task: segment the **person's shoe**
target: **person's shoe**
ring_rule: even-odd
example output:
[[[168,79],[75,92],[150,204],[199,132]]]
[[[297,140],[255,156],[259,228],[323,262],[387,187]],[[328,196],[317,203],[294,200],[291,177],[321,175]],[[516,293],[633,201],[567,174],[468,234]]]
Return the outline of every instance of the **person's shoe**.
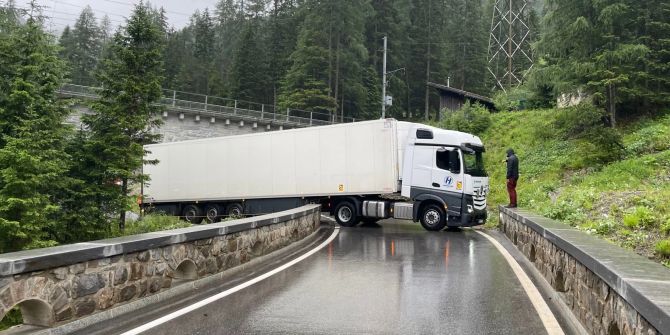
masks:
[[[517,208],[517,205],[515,204],[513,205],[509,205],[508,208]]]

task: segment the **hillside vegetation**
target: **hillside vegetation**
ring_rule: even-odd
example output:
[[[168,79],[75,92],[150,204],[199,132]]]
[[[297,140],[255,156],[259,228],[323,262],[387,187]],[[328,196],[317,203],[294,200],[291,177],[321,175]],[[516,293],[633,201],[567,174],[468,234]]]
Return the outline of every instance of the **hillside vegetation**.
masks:
[[[491,115],[489,127],[480,134],[487,148],[487,168],[491,178],[491,194],[489,200],[491,215],[490,225],[497,226],[497,205],[508,203],[505,185],[505,150],[512,147],[520,158],[519,206],[565,223],[591,234],[600,236],[670,266],[670,155],[670,115],[643,118],[623,124],[616,130],[601,127],[605,133],[588,126],[591,108],[583,106],[566,110],[549,109],[499,113]]]

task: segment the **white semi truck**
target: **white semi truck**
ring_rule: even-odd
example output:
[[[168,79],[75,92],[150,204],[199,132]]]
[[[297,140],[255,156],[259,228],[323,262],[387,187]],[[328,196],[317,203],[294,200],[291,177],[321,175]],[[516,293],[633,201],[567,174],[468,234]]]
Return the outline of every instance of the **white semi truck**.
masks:
[[[148,159],[159,161],[154,165],[144,165],[143,172],[149,175],[150,180],[143,188],[143,208],[180,216],[190,222],[199,223],[204,219],[211,222],[230,215],[255,215],[293,208],[308,203],[321,203],[324,211],[329,211],[341,226],[353,226],[362,221],[372,222],[389,217],[419,221],[424,228],[432,231],[450,227],[481,225],[486,222],[486,198],[489,188],[483,161],[484,146],[478,137],[470,134],[390,119],[379,120],[234,136],[147,145]]]

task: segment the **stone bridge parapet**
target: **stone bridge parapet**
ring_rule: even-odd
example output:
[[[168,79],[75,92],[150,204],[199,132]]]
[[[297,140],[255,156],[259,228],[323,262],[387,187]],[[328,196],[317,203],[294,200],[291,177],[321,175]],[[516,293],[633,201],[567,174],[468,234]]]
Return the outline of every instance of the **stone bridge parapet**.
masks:
[[[68,245],[4,254],[0,254],[0,320],[13,307],[20,306],[24,323],[39,326],[52,326],[72,321],[135,300],[166,290],[180,283],[216,274],[272,252],[310,235],[318,229],[320,222],[320,206],[308,205],[296,209],[250,218],[192,227]]]
[[[621,334],[670,334],[670,269],[609,242],[577,230],[567,225],[523,210],[500,207],[500,218],[502,231],[539,271],[558,294],[587,332],[594,334],[616,335]]]

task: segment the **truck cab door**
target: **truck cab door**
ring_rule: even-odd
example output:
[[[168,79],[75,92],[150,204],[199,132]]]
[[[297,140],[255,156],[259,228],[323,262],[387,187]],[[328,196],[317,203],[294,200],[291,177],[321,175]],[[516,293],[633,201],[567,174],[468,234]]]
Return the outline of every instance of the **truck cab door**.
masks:
[[[432,189],[440,193],[440,197],[444,200],[448,207],[449,215],[460,215],[461,209],[461,201],[463,193],[463,178],[460,151],[456,148],[439,147],[434,148],[433,161],[434,162],[431,173],[432,179]]]

